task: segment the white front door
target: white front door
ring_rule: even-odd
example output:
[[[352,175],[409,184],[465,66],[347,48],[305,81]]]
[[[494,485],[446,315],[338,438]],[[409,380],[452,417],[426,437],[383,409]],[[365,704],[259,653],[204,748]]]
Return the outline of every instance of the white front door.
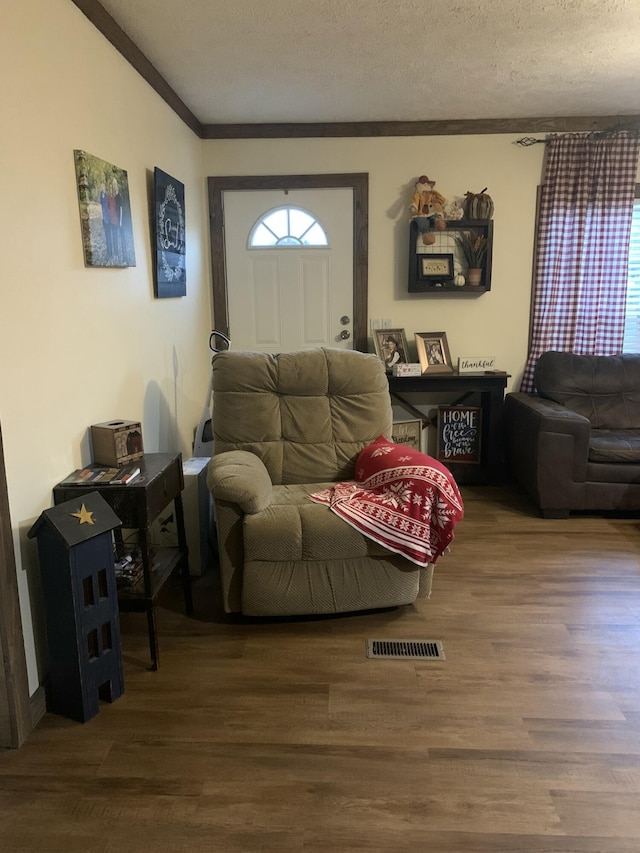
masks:
[[[229,328],[232,349],[260,351],[276,353],[319,346],[353,348],[353,191],[349,188],[328,189],[223,191],[225,253],[227,278]],[[327,234],[328,247],[276,246],[272,248],[250,248],[249,241],[253,228],[269,211],[287,207],[301,208],[317,220]]]

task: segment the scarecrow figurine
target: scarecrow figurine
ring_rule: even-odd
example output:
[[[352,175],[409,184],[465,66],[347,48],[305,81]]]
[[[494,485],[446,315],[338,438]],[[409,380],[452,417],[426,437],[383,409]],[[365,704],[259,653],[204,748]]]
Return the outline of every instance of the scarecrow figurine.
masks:
[[[409,207],[412,216],[425,216],[432,220],[432,227],[439,231],[443,231],[446,227],[444,219],[444,205],[446,201],[445,197],[435,189],[436,182],[431,180],[425,175],[420,175],[415,185],[415,191]]]
[[[441,231],[446,229],[443,209],[446,199],[434,188],[436,182],[431,180],[425,175],[421,175],[415,184],[415,190],[410,207],[411,216],[418,221],[419,228],[423,235],[423,242],[428,245],[434,242],[435,238],[430,232],[434,230]]]

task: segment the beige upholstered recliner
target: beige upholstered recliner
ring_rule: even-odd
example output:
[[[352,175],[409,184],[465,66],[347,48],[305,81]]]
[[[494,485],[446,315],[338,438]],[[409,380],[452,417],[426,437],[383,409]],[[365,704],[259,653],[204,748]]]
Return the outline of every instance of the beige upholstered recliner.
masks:
[[[208,470],[208,483],[214,499],[224,610],[252,615],[281,615],[335,613],[403,605],[430,594],[433,566],[420,567],[368,539],[322,504],[312,502],[307,495],[353,477],[359,451],[382,435],[391,436],[392,412],[385,370],[379,357],[354,351],[321,348],[273,356],[265,353],[230,351],[213,356],[213,425],[214,451]]]

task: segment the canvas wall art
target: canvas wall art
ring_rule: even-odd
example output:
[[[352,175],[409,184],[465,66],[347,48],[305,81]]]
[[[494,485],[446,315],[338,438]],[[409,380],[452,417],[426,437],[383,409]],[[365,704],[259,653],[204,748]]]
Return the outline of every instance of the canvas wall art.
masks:
[[[155,274],[156,295],[159,298],[186,296],[186,242],[185,238],[184,187],[182,183],[156,167],[154,173]]]
[[[74,155],[85,267],[134,267],[136,264],[127,171],[82,150],[75,150]]]

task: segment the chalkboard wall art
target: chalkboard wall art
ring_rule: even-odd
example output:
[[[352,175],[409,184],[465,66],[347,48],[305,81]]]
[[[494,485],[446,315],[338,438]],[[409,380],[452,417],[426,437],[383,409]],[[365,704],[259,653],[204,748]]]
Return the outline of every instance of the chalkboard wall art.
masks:
[[[481,417],[482,411],[480,407],[446,406],[438,406],[438,425],[437,458],[444,462],[467,463],[480,464],[481,440]]]
[[[154,183],[155,265],[156,295],[159,298],[186,296],[186,249],[184,199],[184,185],[157,167],[154,170]]]

